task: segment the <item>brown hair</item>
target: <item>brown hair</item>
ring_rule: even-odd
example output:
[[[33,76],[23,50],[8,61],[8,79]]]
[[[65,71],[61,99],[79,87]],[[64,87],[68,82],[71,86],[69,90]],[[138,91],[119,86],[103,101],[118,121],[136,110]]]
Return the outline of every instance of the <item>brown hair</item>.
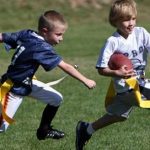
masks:
[[[54,10],[51,10],[47,11],[42,15],[39,17],[38,26],[38,30],[40,31],[44,28],[48,28],[50,32],[51,31],[52,31],[57,24],[59,24],[64,25],[67,29],[67,23],[64,18],[63,15],[62,15],[56,11]]]
[[[120,20],[121,22],[121,20],[130,19],[132,16],[137,17],[137,13],[136,4],[134,0],[116,0],[112,3],[111,8],[109,14],[109,21],[112,26],[116,27],[116,22]]]

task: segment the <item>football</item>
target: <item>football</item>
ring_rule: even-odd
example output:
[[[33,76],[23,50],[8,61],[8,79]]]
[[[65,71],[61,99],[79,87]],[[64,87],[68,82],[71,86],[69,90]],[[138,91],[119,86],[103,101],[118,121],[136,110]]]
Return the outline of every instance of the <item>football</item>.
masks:
[[[117,70],[121,68],[123,65],[126,65],[126,70],[134,69],[133,68],[132,62],[129,58],[128,60],[128,57],[127,57],[121,53],[117,52],[113,53],[115,54],[112,54],[109,60],[108,64],[109,68],[113,70]]]

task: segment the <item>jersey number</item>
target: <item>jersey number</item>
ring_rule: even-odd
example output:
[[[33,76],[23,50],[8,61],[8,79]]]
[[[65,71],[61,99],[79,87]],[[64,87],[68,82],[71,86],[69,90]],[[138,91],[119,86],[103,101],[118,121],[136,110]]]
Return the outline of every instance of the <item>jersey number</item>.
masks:
[[[14,65],[17,59],[20,55],[25,49],[25,47],[23,46],[18,46],[16,51],[12,59],[11,64],[12,65]]]

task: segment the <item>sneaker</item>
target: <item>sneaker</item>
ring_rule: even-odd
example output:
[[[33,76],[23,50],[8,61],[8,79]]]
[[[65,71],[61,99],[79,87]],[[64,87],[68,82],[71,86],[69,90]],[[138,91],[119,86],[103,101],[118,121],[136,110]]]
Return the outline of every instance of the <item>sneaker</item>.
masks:
[[[49,138],[58,139],[63,138],[65,134],[64,133],[64,132],[56,130],[57,129],[51,129],[47,131],[47,134],[45,138]]]
[[[76,127],[76,150],[83,150],[83,148],[88,141],[91,137],[93,135],[89,135],[87,132],[87,128],[89,124],[89,123],[84,122],[80,121],[79,121]]]
[[[38,139],[40,140],[44,140],[48,138],[57,139],[63,138],[65,134],[63,133],[65,132],[59,131],[57,130],[52,128],[51,126],[50,129],[49,129],[46,131],[44,131],[40,129],[38,129],[36,134]]]

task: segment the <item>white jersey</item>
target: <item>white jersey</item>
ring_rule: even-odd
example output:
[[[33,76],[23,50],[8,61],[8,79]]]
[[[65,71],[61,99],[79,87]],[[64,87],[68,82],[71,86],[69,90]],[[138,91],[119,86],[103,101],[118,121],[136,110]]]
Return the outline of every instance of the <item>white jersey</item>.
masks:
[[[147,31],[142,27],[135,27],[132,33],[130,34],[129,35],[127,39],[126,39],[123,37],[117,32],[115,32],[112,36],[108,38],[104,46],[101,50],[100,53],[96,66],[96,68],[104,68],[108,67],[108,62],[110,58],[111,55],[116,51],[122,53],[130,59],[132,60],[133,66],[137,74],[138,75],[143,73],[145,69],[145,67],[147,63],[147,53],[150,52],[150,33]],[[123,79],[113,78],[114,80],[116,92],[121,93],[126,91],[130,88],[125,84],[125,80]]]

